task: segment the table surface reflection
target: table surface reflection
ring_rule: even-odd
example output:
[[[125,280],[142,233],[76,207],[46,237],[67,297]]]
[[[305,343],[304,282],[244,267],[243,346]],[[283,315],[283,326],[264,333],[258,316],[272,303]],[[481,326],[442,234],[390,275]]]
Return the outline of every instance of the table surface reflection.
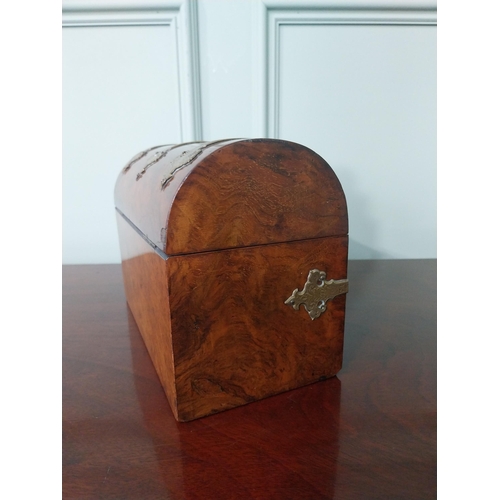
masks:
[[[347,298],[344,365],[337,377],[189,423],[176,423],[125,299],[120,265],[63,266],[63,499],[279,499],[423,499],[436,497],[436,260],[430,260],[350,261],[349,266],[350,291]]]

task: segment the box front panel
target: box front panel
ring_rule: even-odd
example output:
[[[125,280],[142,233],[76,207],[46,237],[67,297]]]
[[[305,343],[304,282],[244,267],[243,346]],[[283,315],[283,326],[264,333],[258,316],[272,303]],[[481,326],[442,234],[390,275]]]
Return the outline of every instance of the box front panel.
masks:
[[[127,301],[138,327],[174,414],[177,419],[177,408],[175,388],[170,319],[165,260],[156,254],[148,243],[125,221],[121,215],[117,214],[124,284]]]
[[[312,269],[326,272],[326,281],[347,279],[347,258],[348,236],[321,238],[303,241],[173,257],[167,260],[176,386],[179,420],[189,420],[237,406],[333,376],[340,370],[342,361],[344,318],[346,294],[341,294],[326,302],[326,311],[313,320],[302,304],[298,310],[285,303],[295,289],[302,290]]]

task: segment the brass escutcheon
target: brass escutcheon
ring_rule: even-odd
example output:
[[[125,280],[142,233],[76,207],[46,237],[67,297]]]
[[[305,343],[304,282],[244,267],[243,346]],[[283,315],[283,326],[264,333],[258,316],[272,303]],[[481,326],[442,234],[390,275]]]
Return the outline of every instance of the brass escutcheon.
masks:
[[[302,291],[294,290],[291,295],[284,303],[292,306],[295,310],[299,310],[299,306],[303,304],[312,321],[317,318],[326,311],[326,303],[337,296],[348,292],[348,279],[325,281],[327,273],[314,269],[309,271],[307,280]]]

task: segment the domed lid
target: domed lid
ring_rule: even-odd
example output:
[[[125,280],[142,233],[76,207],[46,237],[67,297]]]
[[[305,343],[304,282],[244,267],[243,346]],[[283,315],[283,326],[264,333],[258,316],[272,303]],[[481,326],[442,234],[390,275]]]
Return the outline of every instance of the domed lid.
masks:
[[[268,139],[228,139],[223,141],[190,143],[171,146],[159,146],[138,154],[120,173],[115,187],[115,204],[117,209],[156,247],[169,256],[324,237],[346,235],[348,231],[347,207],[344,194],[338,178],[328,164],[318,155],[306,147],[287,141]]]

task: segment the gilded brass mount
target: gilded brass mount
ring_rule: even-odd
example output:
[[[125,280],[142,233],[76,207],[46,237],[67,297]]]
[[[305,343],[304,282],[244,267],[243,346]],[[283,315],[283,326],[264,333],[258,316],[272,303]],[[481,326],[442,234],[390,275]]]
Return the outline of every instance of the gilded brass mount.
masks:
[[[307,280],[302,291],[294,290],[291,295],[284,303],[292,306],[295,310],[299,310],[299,307],[302,303],[312,320],[317,318],[326,311],[326,303],[337,296],[348,292],[348,279],[325,281],[327,273],[314,269],[309,272]]]

